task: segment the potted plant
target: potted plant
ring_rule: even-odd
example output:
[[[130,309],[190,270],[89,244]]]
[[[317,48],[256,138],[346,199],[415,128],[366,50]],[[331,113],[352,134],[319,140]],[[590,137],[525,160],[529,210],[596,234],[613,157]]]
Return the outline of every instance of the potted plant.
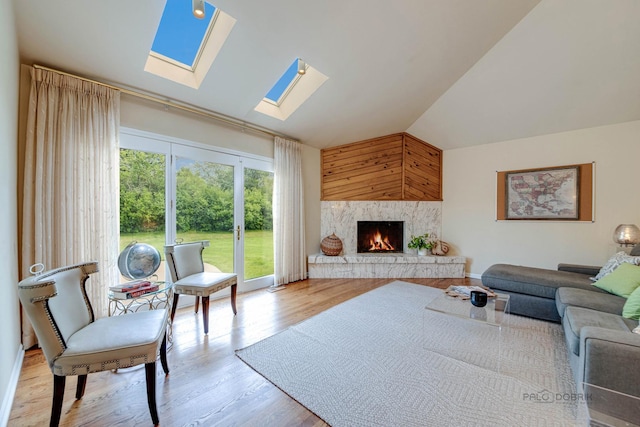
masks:
[[[425,234],[417,236],[412,235],[410,240],[408,244],[408,248],[417,249],[419,255],[426,255],[428,250],[431,250],[433,246],[433,241],[429,240],[429,234],[425,232]]]

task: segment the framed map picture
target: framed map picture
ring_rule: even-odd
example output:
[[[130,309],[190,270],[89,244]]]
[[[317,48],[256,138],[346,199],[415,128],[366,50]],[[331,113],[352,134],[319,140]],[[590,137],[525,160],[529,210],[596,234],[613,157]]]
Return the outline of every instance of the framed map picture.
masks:
[[[505,219],[514,220],[520,219],[533,220],[578,220],[580,216],[580,168],[576,166],[566,167],[548,168],[533,170],[510,171],[505,173],[505,181],[504,185],[505,191]]]

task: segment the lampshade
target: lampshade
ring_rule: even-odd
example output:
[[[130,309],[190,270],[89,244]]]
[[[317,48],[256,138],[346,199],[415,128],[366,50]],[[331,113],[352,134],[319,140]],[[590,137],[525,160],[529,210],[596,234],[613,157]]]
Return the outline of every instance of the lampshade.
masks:
[[[620,224],[615,230],[613,236],[613,240],[617,243],[621,245],[627,246],[634,245],[640,242],[640,229],[634,224]]]
[[[192,0],[192,7],[193,15],[197,18],[202,20],[205,16],[205,4],[204,0]]]

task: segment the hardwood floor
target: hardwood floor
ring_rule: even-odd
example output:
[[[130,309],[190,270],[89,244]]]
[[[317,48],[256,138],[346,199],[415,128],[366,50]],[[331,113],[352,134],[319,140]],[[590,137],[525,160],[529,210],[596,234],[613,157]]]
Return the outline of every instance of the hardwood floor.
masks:
[[[161,426],[326,426],[324,422],[251,369],[235,356],[234,351],[252,344],[331,307],[370,290],[388,283],[393,279],[310,279],[287,285],[286,289],[272,293],[262,290],[241,294],[237,297],[238,315],[233,316],[228,298],[210,302],[210,335],[204,336],[201,315],[195,316],[191,307],[180,309],[176,314],[173,330],[173,344],[167,356],[171,373],[165,378],[159,363],[157,369],[157,400]],[[152,425],[147,405],[144,370],[142,366],[116,372],[102,372],[89,375],[83,400],[75,400],[76,378],[70,378],[67,382],[61,420],[61,426]],[[26,352],[8,426],[22,426],[48,425],[52,398],[52,375],[40,350],[30,350]],[[452,284],[480,284],[478,279],[401,279],[410,282],[444,289]]]

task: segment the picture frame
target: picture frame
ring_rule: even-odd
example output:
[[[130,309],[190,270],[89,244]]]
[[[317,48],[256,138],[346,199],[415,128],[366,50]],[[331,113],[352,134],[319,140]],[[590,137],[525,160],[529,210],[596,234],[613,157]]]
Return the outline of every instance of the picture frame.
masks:
[[[581,169],[579,165],[544,168],[504,172],[504,219],[511,220],[577,220],[581,219],[580,212]]]

